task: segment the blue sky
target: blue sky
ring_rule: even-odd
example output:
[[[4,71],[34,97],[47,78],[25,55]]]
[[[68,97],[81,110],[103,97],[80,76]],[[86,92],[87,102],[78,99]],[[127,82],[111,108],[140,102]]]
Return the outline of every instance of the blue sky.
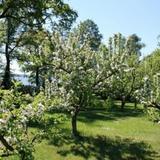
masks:
[[[77,23],[84,20],[88,19],[92,19],[98,26],[100,31],[103,35],[104,39],[104,42],[106,42],[108,38],[114,34],[119,32],[126,36],[135,33],[140,37],[142,38],[142,42],[146,44],[146,46],[142,51],[144,55],[146,55],[150,53],[156,48],[157,48],[157,41],[158,43],[157,37],[160,33],[160,0],[65,0],[66,3],[69,3],[71,7],[77,11],[79,16],[77,20]]]

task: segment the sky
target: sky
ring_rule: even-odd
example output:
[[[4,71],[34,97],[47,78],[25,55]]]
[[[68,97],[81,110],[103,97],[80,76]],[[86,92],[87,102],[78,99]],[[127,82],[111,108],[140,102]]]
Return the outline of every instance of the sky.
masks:
[[[83,21],[87,19],[91,19],[98,25],[100,33],[103,35],[103,40],[106,44],[107,43],[107,39],[115,33],[121,32],[125,37],[126,36],[130,35],[135,33],[136,34],[141,38],[143,43],[145,43],[146,47],[142,50],[142,54],[144,55],[148,55],[149,54],[159,46],[157,46],[158,40],[157,38],[159,34],[160,36],[160,0],[65,0],[65,2],[70,4],[71,7],[77,11],[79,16],[76,23],[78,24],[81,21]]]

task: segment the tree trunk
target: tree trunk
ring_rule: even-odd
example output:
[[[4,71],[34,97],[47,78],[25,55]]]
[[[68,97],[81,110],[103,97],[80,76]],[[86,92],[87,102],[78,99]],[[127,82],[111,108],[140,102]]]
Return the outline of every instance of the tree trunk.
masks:
[[[24,151],[25,150],[23,150],[19,152],[20,156],[20,160],[25,160],[26,154]]]
[[[40,90],[40,85],[39,72],[39,67],[36,67],[36,78],[35,76],[36,88],[37,92],[41,91]]]
[[[77,117],[78,113],[76,111],[72,116],[71,122],[72,124],[72,134],[75,138],[76,137],[78,136],[77,125]]]
[[[137,101],[135,101],[134,104],[134,108],[137,109]]]
[[[39,87],[39,67],[36,67],[36,87]]]
[[[10,34],[11,30],[10,32],[11,23],[9,18],[7,18],[7,34],[6,32],[7,36],[5,48],[5,53],[6,61],[5,72],[3,78],[2,83],[1,85],[6,89],[10,89],[11,85],[11,81],[10,68],[10,54],[9,50],[10,40]]]
[[[8,49],[9,48],[8,44],[6,44],[5,53],[6,61],[5,72],[3,77],[2,86],[6,89],[10,89],[11,85],[11,81],[10,68],[10,57]]]
[[[126,101],[126,97],[124,96],[122,96],[121,103],[121,110],[124,110],[125,105]]]

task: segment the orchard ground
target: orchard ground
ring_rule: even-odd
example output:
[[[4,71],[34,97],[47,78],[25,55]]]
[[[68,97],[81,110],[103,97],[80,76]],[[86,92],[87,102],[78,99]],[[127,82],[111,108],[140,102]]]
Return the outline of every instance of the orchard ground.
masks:
[[[97,109],[85,111],[81,112],[78,118],[78,129],[80,133],[80,138],[74,139],[71,135],[70,120],[69,116],[65,118],[57,128],[53,127],[53,122],[55,114],[51,113],[47,113],[45,117],[49,117],[46,127],[48,127],[48,131],[47,136],[42,141],[42,142],[36,145],[34,154],[35,156],[35,160],[160,160],[160,124],[155,123],[149,120],[147,116],[144,112],[141,105],[140,105],[135,109],[132,104],[128,103],[123,111],[121,111],[118,106],[111,110],[101,109]],[[44,127],[44,123],[42,126],[38,125],[30,128],[33,133],[38,127]],[[8,160],[19,160],[15,157],[12,157]],[[58,115],[62,115],[63,118],[63,114],[58,113]]]

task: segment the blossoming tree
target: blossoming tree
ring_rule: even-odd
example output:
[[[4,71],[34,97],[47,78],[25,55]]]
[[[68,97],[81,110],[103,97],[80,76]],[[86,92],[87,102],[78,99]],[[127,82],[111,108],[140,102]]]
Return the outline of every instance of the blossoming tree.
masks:
[[[38,135],[39,134],[37,134],[33,136],[29,136],[28,127],[28,121],[33,118],[35,118],[40,119],[40,118],[43,114],[45,109],[44,105],[42,103],[42,95],[39,95],[34,98],[34,100],[28,95],[24,95],[19,92],[18,92],[16,88],[15,88],[11,90],[0,90],[0,157],[3,157],[13,155],[17,155],[19,156],[21,160],[32,160],[33,158],[32,151],[33,153],[33,144],[36,139]]]
[[[53,66],[54,73],[53,78],[54,76],[54,86],[58,86],[57,87],[53,93],[56,91],[60,98],[61,98],[60,103],[66,108],[70,111],[71,115],[72,135],[76,136],[78,135],[77,126],[77,117],[80,111],[86,107],[90,106],[93,96],[95,92],[102,89],[104,83],[108,83],[108,79],[126,66],[122,63],[123,61],[124,55],[114,55],[110,56],[106,51],[100,50],[96,52],[90,49],[90,48],[86,40],[82,45],[80,42],[79,36],[75,36],[71,33],[66,40],[57,33],[55,33],[52,38],[52,44],[54,47],[52,54],[54,58],[52,66]]]

